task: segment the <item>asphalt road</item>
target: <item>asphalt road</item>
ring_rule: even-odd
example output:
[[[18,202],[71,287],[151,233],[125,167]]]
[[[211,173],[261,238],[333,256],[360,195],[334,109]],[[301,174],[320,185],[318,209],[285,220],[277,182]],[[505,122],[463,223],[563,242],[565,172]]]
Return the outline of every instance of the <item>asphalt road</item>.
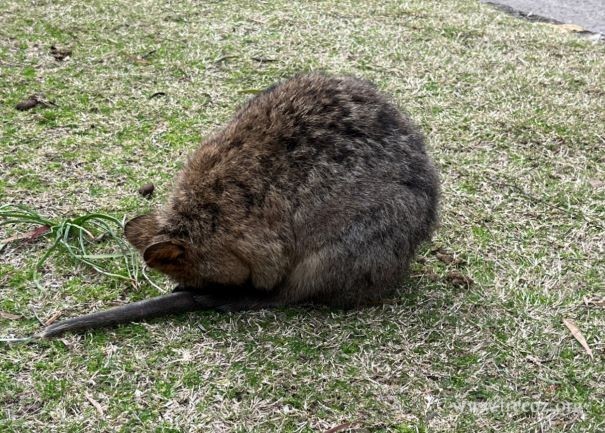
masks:
[[[492,0],[490,1],[482,0],[482,2],[503,5],[530,16],[535,15],[546,18],[569,24],[576,24],[591,32],[600,33],[605,35],[605,0]]]

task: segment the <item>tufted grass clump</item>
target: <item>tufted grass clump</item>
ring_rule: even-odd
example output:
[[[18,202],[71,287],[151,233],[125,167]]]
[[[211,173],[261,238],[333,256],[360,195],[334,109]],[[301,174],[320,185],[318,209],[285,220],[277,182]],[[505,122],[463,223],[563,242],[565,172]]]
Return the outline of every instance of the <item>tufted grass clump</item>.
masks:
[[[134,250],[121,235],[124,225],[123,221],[113,216],[102,213],[87,213],[82,215],[60,219],[49,219],[34,210],[22,205],[10,204],[0,205],[0,226],[11,225],[17,227],[27,227],[30,231],[0,241],[0,249],[4,248],[8,242],[35,240],[42,237],[49,240],[49,246],[35,264],[32,271],[32,278],[37,287],[41,288],[39,272],[49,258],[55,255],[65,255],[75,264],[82,264],[107,277],[129,281],[136,287],[142,277],[153,285],[144,270],[140,265]]]

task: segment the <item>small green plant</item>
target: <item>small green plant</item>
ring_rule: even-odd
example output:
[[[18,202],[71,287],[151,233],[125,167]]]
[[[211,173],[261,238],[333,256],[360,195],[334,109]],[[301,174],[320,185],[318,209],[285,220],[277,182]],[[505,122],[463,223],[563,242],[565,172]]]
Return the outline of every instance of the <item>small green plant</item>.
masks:
[[[98,272],[111,278],[115,278],[129,281],[136,286],[141,278],[155,286],[138,262],[135,252],[120,234],[123,229],[123,221],[109,215],[101,213],[91,213],[75,217],[58,220],[47,219],[35,211],[21,205],[8,204],[0,206],[0,226],[13,225],[25,225],[36,228],[26,233],[9,238],[4,241],[0,240],[0,250],[9,242],[18,240],[33,239],[44,237],[52,239],[50,246],[37,262],[33,270],[33,281],[40,289],[39,271],[47,260],[54,254],[66,254],[73,262],[85,264]],[[123,261],[123,271],[115,271],[121,267],[116,265],[116,261]]]

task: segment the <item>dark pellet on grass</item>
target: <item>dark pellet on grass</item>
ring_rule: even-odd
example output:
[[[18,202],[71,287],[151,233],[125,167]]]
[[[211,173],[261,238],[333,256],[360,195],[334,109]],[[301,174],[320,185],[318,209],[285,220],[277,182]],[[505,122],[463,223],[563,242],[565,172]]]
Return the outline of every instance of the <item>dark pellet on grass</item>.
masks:
[[[464,275],[457,271],[451,271],[446,275],[445,279],[452,285],[456,287],[469,288],[474,285],[474,281],[468,276]]]
[[[154,184],[150,183],[144,185],[139,188],[138,193],[142,196],[149,199],[153,194],[155,188]]]
[[[26,111],[31,109],[35,107],[40,104],[41,104],[40,100],[34,95],[33,95],[15,105],[15,108],[20,111]]]
[[[66,58],[70,56],[72,53],[71,49],[64,48],[64,49],[59,48],[53,45],[51,45],[50,50],[51,55],[58,61],[62,61]]]

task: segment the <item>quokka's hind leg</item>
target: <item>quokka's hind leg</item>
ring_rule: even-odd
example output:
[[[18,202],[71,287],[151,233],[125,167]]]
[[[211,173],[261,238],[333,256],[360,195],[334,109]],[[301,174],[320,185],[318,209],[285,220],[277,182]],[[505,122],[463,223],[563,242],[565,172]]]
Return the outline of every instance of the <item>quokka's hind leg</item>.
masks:
[[[205,309],[227,312],[248,311],[275,308],[284,305],[272,297],[265,297],[261,298],[253,296],[230,296],[208,295],[194,295],[194,299],[199,305],[203,305]]]
[[[179,287],[175,288],[174,292],[186,291],[191,293],[194,299],[201,309],[208,309],[227,312],[254,310],[277,307],[284,304],[278,300],[276,293],[263,290],[259,290],[249,285],[239,286],[235,286],[219,284],[209,284],[202,288],[195,288]]]
[[[343,247],[332,245],[310,254],[300,261],[292,273],[284,292],[284,297],[289,299],[293,303],[310,302],[345,309],[380,303],[386,297],[392,294],[403,280],[404,273],[407,266],[407,260],[403,257],[399,257],[382,243],[368,244],[367,242],[354,253]]]
[[[406,235],[405,230],[399,230],[400,221],[405,218],[372,218],[364,215],[367,220],[361,219],[338,237],[334,237],[327,242],[321,242],[321,248],[308,248],[308,252],[296,264],[288,279],[284,292],[289,299],[301,302],[309,301],[339,308],[352,308],[379,303],[387,297],[391,296],[402,284],[415,246]]]

